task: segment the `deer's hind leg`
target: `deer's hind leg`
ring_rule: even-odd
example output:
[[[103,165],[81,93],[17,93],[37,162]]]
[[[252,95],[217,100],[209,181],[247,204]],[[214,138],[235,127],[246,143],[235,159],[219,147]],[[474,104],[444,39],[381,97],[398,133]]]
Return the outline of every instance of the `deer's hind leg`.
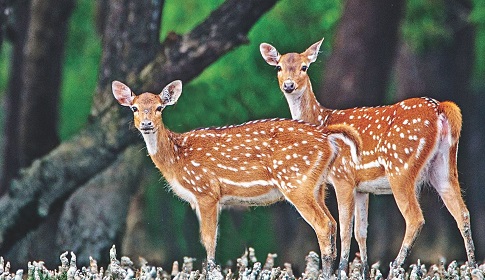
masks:
[[[355,192],[355,216],[354,221],[355,231],[354,229],[355,238],[358,244],[360,253],[360,257],[362,262],[363,268],[363,274],[365,279],[369,279],[370,275],[367,253],[367,242],[368,214],[369,197],[369,193]]]
[[[405,173],[390,173],[388,176],[392,191],[397,205],[405,221],[406,226],[404,238],[398,255],[393,263],[394,267],[402,266],[404,263],[424,223],[424,218],[418,200],[416,189],[417,174],[409,172]]]
[[[470,266],[475,267],[477,266],[474,250],[474,244],[472,238],[470,222],[470,214],[463,200],[459,183],[456,159],[457,149],[457,143],[450,147],[443,143],[441,145],[445,145],[444,149],[445,151],[438,152],[433,159],[430,168],[430,183],[437,191],[451,215],[453,216],[464,240],[468,261]],[[446,147],[449,147],[447,152],[446,151]]]

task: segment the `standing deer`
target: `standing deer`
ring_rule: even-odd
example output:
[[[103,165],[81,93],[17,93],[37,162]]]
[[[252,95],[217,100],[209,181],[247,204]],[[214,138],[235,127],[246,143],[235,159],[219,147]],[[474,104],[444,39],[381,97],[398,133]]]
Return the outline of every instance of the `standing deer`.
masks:
[[[331,273],[332,262],[336,255],[335,246],[336,223],[321,198],[326,190],[321,187],[340,148],[337,142],[343,141],[350,149],[352,164],[357,164],[361,143],[356,131],[349,126],[337,125],[324,128],[294,120],[275,119],[254,121],[239,125],[216,128],[199,129],[179,134],[166,129],[162,121],[162,111],[166,106],[175,104],[182,91],[182,81],[175,81],[167,85],[160,94],[144,93],[135,96],[128,86],[115,80],[112,84],[113,94],[120,104],[132,108],[135,126],[141,133],[145,141],[148,153],[176,195],[189,203],[195,211],[199,221],[201,241],[206,250],[208,263],[215,259],[218,218],[221,207],[225,205],[268,205],[284,199],[290,202],[315,230],[322,256],[323,276],[328,279]]]
[[[405,220],[406,228],[404,239],[399,252],[393,263],[394,267],[402,266],[424,222],[423,215],[417,198],[418,188],[424,182],[430,183],[436,190],[456,222],[464,240],[469,265],[476,266],[473,241],[471,233],[469,212],[462,198],[457,171],[457,153],[462,121],[461,112],[457,105],[449,101],[439,102],[431,98],[412,98],[389,106],[367,107],[339,110],[327,109],[320,105],[313,92],[307,69],[316,59],[323,39],[311,46],[302,53],[289,53],[281,55],[276,48],[266,43],[260,44],[260,52],[267,63],[276,67],[279,85],[289,105],[292,118],[323,126],[346,124],[356,128],[363,142],[362,158],[360,164],[351,166],[345,153],[339,154],[329,174],[329,180],[334,186],[337,197],[342,250],[338,275],[347,269],[352,231],[352,219],[355,220],[355,237],[358,243],[365,274],[368,275],[367,252],[366,244],[368,220],[368,205],[369,193],[378,194],[393,194],[398,207]]]

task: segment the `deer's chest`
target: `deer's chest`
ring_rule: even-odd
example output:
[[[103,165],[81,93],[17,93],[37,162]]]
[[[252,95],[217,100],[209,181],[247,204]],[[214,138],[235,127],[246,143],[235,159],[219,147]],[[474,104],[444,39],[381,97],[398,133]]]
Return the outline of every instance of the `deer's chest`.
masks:
[[[172,179],[169,183],[171,189],[178,197],[187,202],[194,208],[196,207],[197,203],[196,197],[193,192],[192,192],[181,184],[178,180],[174,179]]]

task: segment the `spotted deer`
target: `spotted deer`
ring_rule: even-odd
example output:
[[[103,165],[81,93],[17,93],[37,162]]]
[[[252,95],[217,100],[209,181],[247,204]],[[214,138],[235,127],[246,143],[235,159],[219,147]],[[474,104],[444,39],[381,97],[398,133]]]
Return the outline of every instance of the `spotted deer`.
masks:
[[[311,83],[307,72],[308,68],[317,58],[323,39],[315,43],[302,53],[289,53],[281,55],[276,48],[266,43],[260,44],[260,52],[267,63],[276,67],[279,86],[287,100],[293,118],[324,127],[339,124],[345,124],[356,128],[363,142],[361,163],[356,165],[349,164],[348,157],[344,152],[339,155],[329,173],[329,180],[335,189],[337,197],[342,250],[339,267],[339,274],[347,269],[352,231],[352,219],[354,219],[355,234],[364,266],[364,272],[368,274],[366,241],[367,237],[369,193],[378,194],[393,194],[398,207],[404,218],[406,226],[405,235],[399,252],[393,263],[394,267],[402,266],[424,222],[424,218],[418,200],[418,187],[427,182],[434,187],[442,199],[448,210],[455,219],[464,241],[469,264],[476,267],[473,242],[471,233],[469,212],[462,198],[457,171],[457,153],[462,121],[462,117],[459,107],[450,101],[439,102],[431,98],[412,98],[392,105],[376,107],[367,107],[339,110],[328,109],[320,105],[313,92]]]
[[[244,124],[224,127],[199,129],[179,134],[166,129],[162,121],[162,111],[166,106],[175,104],[182,91],[182,82],[175,81],[167,85],[160,94],[146,93],[134,95],[129,87],[115,80],[112,84],[112,92],[120,104],[131,108],[134,116],[134,124],[144,138],[148,153],[156,166],[162,174],[175,194],[189,203],[195,211],[200,223],[201,241],[207,252],[208,261],[215,259],[216,240],[220,208],[225,205],[268,205],[284,199],[294,205],[301,215],[315,230],[322,256],[324,277],[330,277],[332,262],[336,255],[334,240],[336,232],[336,223],[320,197],[324,195],[325,190],[321,187],[340,148],[337,142],[343,141],[350,152],[349,156],[354,164],[357,162],[361,143],[356,131],[349,126],[341,125],[321,127],[294,120],[277,119],[252,121]]]

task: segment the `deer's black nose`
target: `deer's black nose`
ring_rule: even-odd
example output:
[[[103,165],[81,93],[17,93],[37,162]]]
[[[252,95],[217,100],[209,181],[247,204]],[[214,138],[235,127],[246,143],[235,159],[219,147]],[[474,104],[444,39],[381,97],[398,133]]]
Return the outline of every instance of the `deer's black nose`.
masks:
[[[141,126],[145,126],[149,127],[154,125],[153,124],[151,121],[147,120],[141,122]]]
[[[154,126],[152,121],[148,120],[145,120],[140,122],[140,130],[148,132],[154,129]]]
[[[283,89],[286,93],[290,93],[294,91],[295,87],[295,83],[292,81],[285,81],[283,84]]]

